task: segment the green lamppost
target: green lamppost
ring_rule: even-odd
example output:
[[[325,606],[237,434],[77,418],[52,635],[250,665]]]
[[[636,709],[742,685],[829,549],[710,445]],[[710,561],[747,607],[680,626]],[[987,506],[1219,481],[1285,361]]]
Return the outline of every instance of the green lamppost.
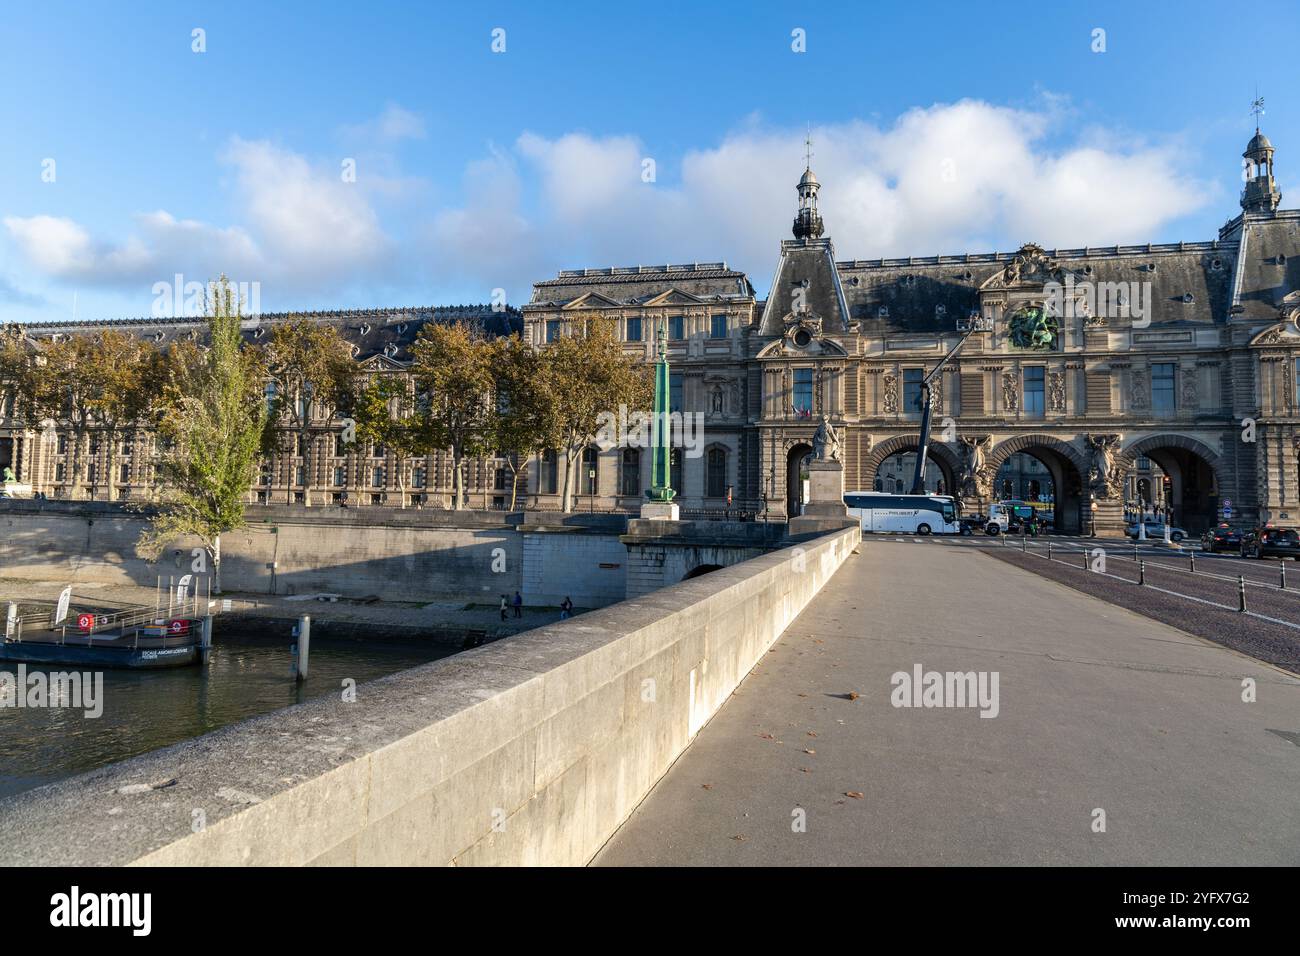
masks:
[[[652,422],[652,487],[646,493],[649,500],[655,502],[671,502],[676,493],[671,486],[671,454],[669,446],[670,431],[669,422],[669,367],[667,355],[667,333],[665,327],[660,325],[657,336],[658,342],[658,358],[655,368],[654,416]]]

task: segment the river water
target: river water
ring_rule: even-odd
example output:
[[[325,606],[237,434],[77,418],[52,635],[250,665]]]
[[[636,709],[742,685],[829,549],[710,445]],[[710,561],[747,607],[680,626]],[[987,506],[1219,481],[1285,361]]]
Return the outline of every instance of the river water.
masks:
[[[385,644],[312,638],[307,681],[294,681],[290,649],[286,641],[219,637],[214,643],[208,665],[154,670],[103,670],[103,715],[88,719],[82,710],[68,707],[18,708],[0,705],[0,799],[82,772],[201,735],[223,726],[327,694],[341,693],[345,678],[360,683],[452,654],[457,649],[444,644]],[[26,671],[89,671],[88,666],[49,666],[26,664]],[[17,664],[4,662],[0,671],[16,672]]]

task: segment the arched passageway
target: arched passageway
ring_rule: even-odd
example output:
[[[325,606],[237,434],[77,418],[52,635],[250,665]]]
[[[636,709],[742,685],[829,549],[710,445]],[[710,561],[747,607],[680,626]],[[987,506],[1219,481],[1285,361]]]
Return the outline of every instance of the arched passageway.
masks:
[[[1009,481],[1014,493],[1010,497],[1022,498],[1024,489],[1036,486],[1040,501],[1049,495],[1054,529],[1062,534],[1080,534],[1089,531],[1089,501],[1084,491],[1087,465],[1083,454],[1066,442],[1046,436],[1025,435],[1005,440],[994,447],[989,454],[988,469],[994,476],[991,491],[993,500],[1002,500]],[[1026,458],[1038,463],[1038,468],[1027,465]]]
[[[1159,487],[1153,481],[1146,490],[1145,501],[1162,503],[1169,514],[1172,523],[1183,528],[1192,535],[1197,535],[1213,525],[1217,518],[1221,488],[1217,454],[1201,442],[1181,435],[1159,435],[1141,439],[1123,450],[1123,469],[1126,474],[1140,474],[1140,459],[1145,458],[1158,466]]]
[[[902,493],[910,493],[919,441],[914,435],[895,436],[873,447],[862,462],[860,488],[845,490],[876,491],[898,493],[898,482],[902,483]],[[927,492],[957,495],[960,460],[948,443],[936,439],[931,441],[928,452],[924,483]]]
[[[794,517],[802,513],[804,502],[804,475],[813,450],[811,444],[797,443],[790,448],[787,454],[786,513],[788,517]]]

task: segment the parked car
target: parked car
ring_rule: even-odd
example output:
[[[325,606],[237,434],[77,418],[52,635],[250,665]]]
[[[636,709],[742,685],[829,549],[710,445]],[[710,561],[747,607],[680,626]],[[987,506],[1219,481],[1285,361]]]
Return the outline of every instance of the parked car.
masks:
[[[1241,530],[1226,523],[1221,523],[1214,527],[1204,532],[1201,538],[1201,545],[1203,550],[1212,554],[1221,551],[1239,552],[1243,534]]]
[[[1145,523],[1145,534],[1148,539],[1158,539],[1163,540],[1165,533],[1165,523],[1148,519]],[[1176,543],[1180,542],[1187,537],[1187,532],[1181,528],[1170,527],[1170,540]],[[1138,539],[1138,524],[1134,522],[1128,525],[1125,530],[1125,536]]]
[[[1274,557],[1300,559],[1300,536],[1295,529],[1264,525],[1253,529],[1241,537],[1240,556],[1257,558]]]

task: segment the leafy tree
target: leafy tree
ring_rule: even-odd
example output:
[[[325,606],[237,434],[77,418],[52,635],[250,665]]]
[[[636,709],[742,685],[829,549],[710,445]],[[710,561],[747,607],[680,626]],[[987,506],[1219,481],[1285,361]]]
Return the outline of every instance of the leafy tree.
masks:
[[[406,504],[405,463],[412,457],[428,454],[434,449],[427,407],[412,401],[410,379],[393,374],[379,373],[360,392],[355,405],[356,433],[361,439],[384,445],[393,455],[396,466],[401,507]]]
[[[564,456],[563,511],[572,511],[572,479],[575,463],[597,434],[600,412],[617,413],[620,404],[636,410],[648,408],[653,399],[653,370],[627,355],[615,336],[613,322],[595,316],[583,315],[572,321],[573,330],[547,346],[543,352],[544,384],[554,404],[554,435]]]
[[[239,301],[224,275],[210,286],[207,302],[209,340],[206,350],[177,349],[169,354],[165,410],[159,418],[158,428],[166,441],[161,466],[166,498],[137,542],[140,553],[154,560],[178,537],[193,536],[201,540],[212,566],[214,592],[221,593],[221,535],[245,526],[246,497],[255,472],[268,416],[262,392],[265,373],[257,350],[241,348]]]
[[[27,341],[21,326],[15,324],[0,327],[0,418],[27,419],[29,412],[36,366],[33,350]]]
[[[495,339],[494,366],[497,378],[497,396],[493,407],[492,430],[494,448],[503,453],[511,476],[510,511],[516,507],[519,486],[531,457],[554,445],[557,440],[555,405],[544,378],[545,367],[541,355],[518,335]]]
[[[89,435],[95,422],[94,400],[97,393],[97,377],[94,370],[96,358],[96,344],[90,335],[73,335],[42,343],[34,360],[30,384],[31,406],[35,418],[66,422],[71,432],[71,460],[68,472],[72,498],[80,497],[85,484],[85,474]]]
[[[115,330],[107,330],[92,339],[88,361],[82,365],[79,374],[83,381],[84,395],[91,426],[101,442],[106,442],[106,484],[108,499],[113,499],[116,480],[115,466],[119,441],[143,422],[156,395],[152,387],[151,368],[156,360],[156,352],[150,345],[132,335]]]
[[[494,348],[479,326],[459,321],[449,324],[428,323],[422,328],[413,346],[413,363],[411,367],[417,390],[427,400],[429,435],[433,447],[449,449],[452,455],[453,475],[453,509],[458,510],[465,506],[464,463],[466,458],[486,454],[490,449],[492,437],[492,406],[496,383],[493,367]]]
[[[333,326],[298,318],[275,326],[264,349],[264,361],[274,392],[270,414],[272,423],[288,423],[284,433],[268,432],[267,439],[281,439],[287,434],[300,449],[304,460],[303,502],[310,507],[312,479],[310,452],[313,435],[325,429],[336,413],[349,410],[354,396],[356,370],[349,345]],[[290,480],[287,500],[292,502],[292,484]]]

